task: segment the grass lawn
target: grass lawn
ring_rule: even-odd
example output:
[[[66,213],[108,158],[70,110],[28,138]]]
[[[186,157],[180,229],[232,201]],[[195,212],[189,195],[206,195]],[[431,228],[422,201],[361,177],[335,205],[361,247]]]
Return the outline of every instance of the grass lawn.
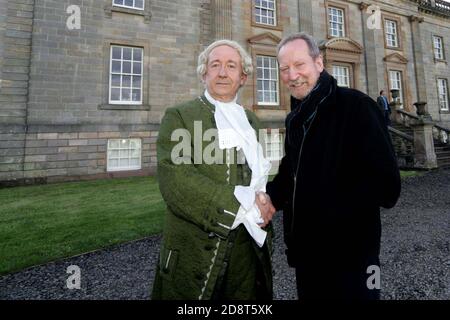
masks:
[[[0,189],[0,275],[20,270],[27,267],[52,261],[98,249],[108,246],[145,237],[162,231],[165,206],[159,191],[155,177],[134,177],[132,178],[89,181]],[[425,173],[414,171],[401,171],[402,178],[420,175]],[[275,177],[270,175],[269,181]]]
[[[421,171],[400,171],[401,177],[402,178],[406,178],[410,177],[421,176],[425,174],[425,172]]]
[[[43,185],[0,189],[0,274],[17,271],[27,267],[90,251],[114,244],[137,239],[161,232],[165,207],[155,177],[134,177],[130,178]]]

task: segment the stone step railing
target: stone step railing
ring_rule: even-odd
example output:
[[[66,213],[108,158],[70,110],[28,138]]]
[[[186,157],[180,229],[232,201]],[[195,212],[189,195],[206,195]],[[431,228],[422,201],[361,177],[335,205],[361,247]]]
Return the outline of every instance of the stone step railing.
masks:
[[[395,122],[399,123],[407,127],[411,127],[411,123],[416,122],[414,121],[419,120],[419,117],[413,114],[400,109],[401,110],[397,110],[398,115],[395,120]]]
[[[404,168],[414,168],[414,137],[392,127],[388,127],[389,132],[392,140],[393,146],[397,156],[398,166],[403,169]]]
[[[434,123],[433,128],[433,138],[443,144],[449,144],[450,146],[450,129],[444,127]],[[411,124],[416,122],[416,121],[420,120],[420,117],[402,110],[397,110],[398,115],[396,121],[396,122],[401,124],[407,127],[411,127]]]
[[[435,124],[428,112],[427,113],[426,102],[418,102],[414,103],[417,115],[405,111],[401,108],[401,104],[397,98],[399,93],[394,90],[390,90],[394,99],[390,104],[391,110],[392,110],[391,119],[393,123],[397,123],[409,128],[413,131],[413,136],[408,136],[408,140],[410,143],[412,137],[413,152],[413,168],[430,169],[437,168],[437,160],[434,146],[433,131]],[[407,137],[403,136],[403,141]]]
[[[450,138],[449,140],[450,133],[450,129],[443,127],[439,125],[435,124],[433,127],[433,138],[441,143],[446,145],[450,145]]]

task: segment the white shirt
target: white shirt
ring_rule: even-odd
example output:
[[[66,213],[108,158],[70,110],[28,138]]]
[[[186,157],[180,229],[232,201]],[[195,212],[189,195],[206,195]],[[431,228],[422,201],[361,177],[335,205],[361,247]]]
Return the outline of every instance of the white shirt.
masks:
[[[248,121],[244,108],[236,103],[236,97],[230,102],[223,102],[216,100],[205,89],[205,96],[209,102],[215,106],[215,111],[214,115],[218,131],[219,149],[229,149],[235,147],[242,150],[252,172],[252,178],[249,186],[243,186],[239,185],[235,187],[234,195],[241,205],[237,213],[232,228],[233,230],[242,223],[259,246],[262,247],[266,238],[267,232],[261,229],[258,223],[263,223],[260,212],[255,202],[255,195],[257,191],[266,191],[265,189],[271,165],[269,161],[264,158],[262,146],[258,143],[255,132]]]

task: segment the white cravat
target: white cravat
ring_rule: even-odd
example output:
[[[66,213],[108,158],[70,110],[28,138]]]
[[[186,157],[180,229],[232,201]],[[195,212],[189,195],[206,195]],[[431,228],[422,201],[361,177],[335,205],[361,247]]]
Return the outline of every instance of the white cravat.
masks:
[[[242,149],[252,173],[251,181],[249,186],[245,186],[239,185],[235,187],[234,195],[241,205],[237,213],[232,229],[243,223],[249,233],[260,247],[263,246],[267,233],[266,231],[262,230],[258,223],[263,223],[260,212],[255,202],[255,194],[258,190],[265,192],[269,172],[272,164],[264,158],[262,147],[257,140],[255,132],[249,123],[243,107],[236,103],[236,97],[230,102],[225,103],[215,100],[205,89],[205,96],[211,104],[215,105],[215,111],[214,115],[218,131],[219,149],[229,149],[235,147],[239,150]]]

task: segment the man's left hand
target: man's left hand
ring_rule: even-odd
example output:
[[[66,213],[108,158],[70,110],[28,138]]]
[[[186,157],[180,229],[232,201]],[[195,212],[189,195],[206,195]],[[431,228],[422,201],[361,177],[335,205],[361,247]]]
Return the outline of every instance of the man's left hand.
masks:
[[[264,220],[264,223],[260,224],[262,228],[268,225],[276,211],[276,210],[272,203],[269,195],[263,192],[260,191],[256,193],[256,203],[260,211],[262,219]]]

